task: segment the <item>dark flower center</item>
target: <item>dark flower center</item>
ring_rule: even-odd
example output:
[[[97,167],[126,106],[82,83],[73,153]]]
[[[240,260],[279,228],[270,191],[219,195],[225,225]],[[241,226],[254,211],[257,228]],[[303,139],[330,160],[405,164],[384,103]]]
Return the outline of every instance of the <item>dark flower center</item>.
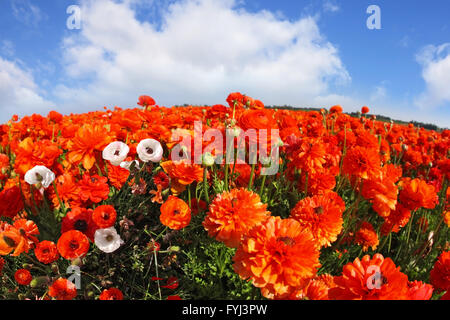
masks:
[[[282,242],[286,245],[290,246],[290,247],[294,246],[296,242],[295,241],[295,240],[290,237],[286,236],[284,237],[279,237],[278,236],[277,241],[281,241]]]
[[[321,206],[314,208],[315,213],[318,214],[322,214],[324,212],[324,208]]]
[[[69,244],[69,246],[71,250],[75,250],[79,248],[79,243],[75,240],[71,240]]]
[[[79,219],[81,220],[77,220],[74,224],[74,228],[79,231],[83,232],[87,230],[88,226],[87,222],[85,220]]]
[[[147,146],[146,151],[148,154],[153,154],[154,150],[150,147],[148,147]]]
[[[174,215],[176,215],[180,214],[180,211],[177,209],[176,208],[173,212]]]
[[[16,245],[15,241],[13,239],[6,236],[3,236],[3,239],[6,244],[10,247],[15,247]]]
[[[114,153],[115,156],[119,156],[120,154],[120,150],[116,150]]]

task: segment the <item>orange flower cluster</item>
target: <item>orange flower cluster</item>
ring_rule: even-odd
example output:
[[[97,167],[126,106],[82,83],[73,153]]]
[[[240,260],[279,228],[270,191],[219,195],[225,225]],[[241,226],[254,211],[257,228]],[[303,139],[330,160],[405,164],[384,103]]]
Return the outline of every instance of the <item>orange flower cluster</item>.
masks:
[[[94,255],[97,266],[107,257],[122,256],[142,245],[142,252],[169,256],[158,260],[166,271],[175,260],[179,246],[194,243],[190,237],[210,237],[235,250],[233,269],[243,279],[249,280],[266,297],[272,299],[430,299],[435,292],[449,292],[449,260],[447,235],[450,222],[450,153],[450,130],[435,131],[376,120],[365,105],[356,118],[346,114],[340,105],[318,111],[307,111],[266,108],[262,102],[235,91],[226,98],[228,105],[172,107],[159,107],[151,96],[141,96],[137,104],[143,108],[107,110],[65,116],[53,111],[45,117],[38,115],[27,116],[19,121],[16,117],[0,128],[0,255],[31,259],[41,267],[43,263],[53,270],[65,259],[83,265]],[[192,151],[198,144],[188,139],[173,141],[174,135],[190,137],[205,134],[210,128],[224,136],[201,142],[200,146],[227,146],[225,134],[229,128],[239,138],[230,145],[234,152],[242,142],[245,148],[245,161],[250,160],[247,151],[254,142],[258,145],[257,155],[279,146],[278,173],[264,177],[265,163],[197,163]],[[45,277],[46,294],[53,299],[74,299],[77,295],[77,288],[58,271],[55,277]],[[411,280],[399,269],[438,257],[429,263],[430,284]],[[102,287],[96,298],[103,300],[120,300],[131,291],[105,281],[106,275],[97,275]],[[37,269],[23,268],[14,274],[17,283],[28,286]],[[157,289],[178,290],[181,277],[169,274],[171,281]],[[404,258],[392,261],[393,246],[405,239],[411,242],[400,246]],[[269,140],[263,141],[260,135],[246,137],[244,130],[267,131]],[[212,157],[225,157],[229,149],[211,151]],[[184,160],[172,159],[171,154],[179,146]],[[277,130],[279,138],[273,139],[270,130]],[[4,264],[9,258],[0,259],[0,273]],[[195,124],[198,120],[202,125],[201,131]],[[411,265],[405,262],[411,255]],[[31,286],[42,278],[36,277]]]
[[[161,206],[161,211],[160,220],[162,224],[174,230],[179,230],[189,225],[191,218],[191,210],[186,202],[174,196],[170,196],[168,200]]]
[[[330,191],[324,194],[306,198],[297,203],[297,204],[291,212],[291,217],[299,221],[301,225],[311,232],[315,240],[318,242],[319,246],[328,246],[337,239],[337,237],[341,232],[343,223],[342,214],[345,209],[345,204],[338,194]]]
[[[229,192],[225,192],[218,195],[211,204],[203,225],[209,236],[225,243],[229,247],[235,248],[239,246],[242,236],[246,234],[252,227],[262,222],[270,216],[270,212],[266,210],[267,206],[261,202],[260,198],[257,194],[242,188],[240,189],[234,189]]]
[[[32,221],[24,219],[17,219],[12,226],[5,222],[0,223],[0,255],[7,255],[11,253],[12,256],[18,256],[24,252],[28,253],[31,248],[38,242],[36,235],[39,235],[39,231],[37,225]]]
[[[281,299],[288,297],[295,290],[301,289],[310,278],[314,277],[320,264],[319,259],[319,250],[309,231],[301,226],[299,222],[293,219],[282,219],[278,217],[271,217],[252,228],[244,237],[234,257],[234,270],[244,279],[251,279],[254,286],[261,288],[261,292],[265,297]]]
[[[368,254],[361,259],[356,258],[354,262],[346,265],[343,269],[342,275],[334,278],[336,286],[328,291],[330,299],[357,300],[401,300],[409,298],[408,276],[399,271],[399,269],[390,258],[385,258],[380,254],[376,254],[371,258]]]

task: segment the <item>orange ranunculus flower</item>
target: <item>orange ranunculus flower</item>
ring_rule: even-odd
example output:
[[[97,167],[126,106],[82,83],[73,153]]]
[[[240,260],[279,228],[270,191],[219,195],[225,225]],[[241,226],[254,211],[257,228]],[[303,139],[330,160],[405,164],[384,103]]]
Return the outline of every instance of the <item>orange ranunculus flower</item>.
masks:
[[[78,258],[84,256],[88,252],[89,248],[89,240],[87,236],[83,233],[77,230],[71,230],[62,234],[58,241],[57,246],[58,252],[66,259],[70,260]]]
[[[63,234],[71,230],[77,230],[83,233],[93,242],[95,231],[99,228],[96,224],[92,219],[92,215],[93,209],[87,209],[83,207],[73,207],[66,215],[62,220],[61,227],[61,233]]]
[[[299,222],[293,219],[283,219],[273,216],[252,228],[244,237],[234,256],[234,269],[242,279],[249,279],[253,281],[253,285],[261,289],[262,294],[267,298],[273,298],[282,299],[288,297],[294,288],[300,288],[304,286],[307,280],[313,277],[320,266],[319,259],[319,251],[309,231],[301,226]]]
[[[37,226],[33,221],[25,219],[17,219],[13,224],[14,228],[16,228],[20,232],[22,236],[26,238],[30,246],[37,244],[39,242],[37,238],[35,236],[39,235],[39,231]]]
[[[338,114],[343,112],[343,108],[339,105],[334,105],[336,106],[332,106],[330,109],[330,113],[338,113]]]
[[[376,249],[379,243],[379,240],[377,234],[372,225],[368,222],[364,221],[355,235],[355,243],[363,247],[363,252],[366,252],[370,246],[374,251]]]
[[[145,107],[150,106],[152,106],[156,104],[155,100],[151,97],[146,95],[143,95],[139,97],[139,100],[138,105]]]
[[[174,196],[169,196],[169,199],[161,206],[160,211],[161,211],[160,220],[162,224],[174,230],[179,230],[189,225],[191,218],[191,211],[189,207],[185,201]]]
[[[237,107],[238,108],[243,108],[244,106],[244,95],[243,95],[239,92],[235,92],[229,94],[226,100],[230,107],[231,108]]]
[[[104,200],[108,199],[109,192],[110,192],[106,177],[101,177],[97,175],[90,176],[88,173],[84,174],[82,180],[78,181],[78,186],[81,200],[86,201],[90,201],[94,203],[98,203]]]
[[[20,269],[15,272],[14,277],[16,281],[18,284],[26,286],[29,285],[32,280],[32,276],[29,270],[25,269]]]
[[[336,185],[336,179],[335,175],[331,174],[327,171],[323,172],[318,172],[314,174],[302,175],[298,183],[297,188],[300,192],[304,192],[307,188],[308,195],[313,195],[324,194],[334,189]]]
[[[346,154],[343,161],[343,168],[342,166],[343,173],[349,176],[353,176],[358,177],[363,179],[367,179],[378,176],[380,167],[380,156],[376,149],[371,148],[367,148],[356,146],[349,149]]]
[[[324,166],[326,162],[327,151],[324,144],[322,140],[311,138],[309,139],[303,139],[299,146],[294,151],[292,164],[297,168],[310,174],[315,174],[319,172],[323,172]]]
[[[130,174],[130,171],[120,167],[121,166],[114,166],[107,162],[108,176],[109,181],[116,189],[120,190],[127,180]]]
[[[59,157],[63,152],[57,143],[47,140],[43,139],[38,141],[34,141],[30,136],[21,141],[15,149],[16,157],[14,164],[16,171],[22,175],[32,168],[37,165],[42,165],[48,168],[52,168]]]
[[[30,241],[27,237],[25,233],[18,229],[13,226],[6,224],[0,234],[0,255],[7,255],[13,252],[11,256],[18,256],[24,252],[28,252],[30,248]]]
[[[370,109],[366,106],[363,106],[361,109],[361,113],[364,114],[365,114],[369,113]]]
[[[372,258],[368,255],[364,256],[362,259],[356,258],[353,263],[349,263],[344,266],[342,276],[333,277],[336,287],[329,290],[328,295],[331,300],[402,300],[409,299],[408,277],[400,271],[400,267],[396,267],[393,261],[389,258],[385,258],[380,254],[376,253]]]
[[[362,191],[362,195],[372,203],[372,208],[382,217],[386,217],[390,214],[391,210],[395,210],[397,204],[398,188],[396,184],[397,180],[401,177],[401,168],[396,168],[393,164],[388,164],[382,168],[380,175],[364,181]]]
[[[123,300],[123,295],[122,291],[116,288],[109,288],[111,289],[106,289],[100,294],[99,299],[100,300]]]
[[[300,290],[295,291],[289,298],[289,300],[297,300],[301,299],[316,300],[329,300],[328,293],[329,289],[335,287],[334,278],[331,274],[323,274],[322,275],[312,278],[308,281],[305,287]]]
[[[92,219],[95,224],[100,228],[102,229],[107,228],[114,226],[117,217],[117,213],[113,206],[109,205],[102,205],[94,209],[92,215]]]
[[[447,252],[442,252],[435,263],[433,268],[430,273],[430,281],[433,286],[440,291],[450,291],[450,251],[445,251]]]
[[[56,178],[55,183],[57,190],[57,195],[52,188],[53,193],[51,194],[52,198],[52,202],[55,207],[58,208],[60,207],[60,199],[66,207],[70,207],[71,202],[79,203],[81,202],[80,198],[79,189],[73,177],[70,173],[64,173]]]
[[[450,228],[450,210],[447,210],[443,212],[444,217],[444,221],[449,228]]]
[[[240,243],[241,237],[245,234],[255,225],[265,220],[270,216],[270,212],[266,210],[267,205],[262,203],[258,194],[243,188],[239,189],[234,189],[229,192],[225,192],[217,196],[211,204],[203,224],[210,237],[214,237],[216,240],[224,242],[229,247],[236,248]]]
[[[250,109],[245,111],[240,115],[239,122],[239,127],[244,130],[253,129],[276,129],[278,128],[276,120],[272,117],[272,112],[265,109]],[[270,137],[270,132],[268,132],[268,137]]]
[[[194,164],[190,164],[183,160],[177,161],[172,161],[161,162],[161,166],[171,179],[171,188],[174,193],[177,194],[181,193],[185,188],[185,186],[189,185],[195,181],[199,182],[203,180],[203,169],[200,165]]]
[[[59,258],[59,254],[57,248],[57,247],[54,242],[50,241],[44,240],[37,245],[34,251],[36,257],[40,262],[45,264],[49,264],[55,261]]]
[[[64,278],[60,278],[56,280],[55,280],[51,286],[49,286],[49,296],[58,300],[70,300],[74,299],[77,295],[77,290],[75,284],[74,284],[70,281]]]
[[[8,169],[10,166],[10,160],[9,158],[6,154],[0,153],[0,180],[2,180],[8,177],[7,173]]]
[[[81,163],[86,170],[89,170],[93,167],[96,160],[96,152],[100,152],[115,138],[108,133],[104,126],[97,125],[86,124],[79,128],[75,136],[70,142],[68,147],[70,151],[67,156],[70,163],[75,166]]]
[[[426,181],[419,179],[404,178],[400,183],[402,189],[400,192],[399,199],[402,204],[407,208],[411,210],[415,210],[422,207],[430,209],[433,209],[436,205],[438,201],[438,197],[434,186],[426,183]]]
[[[433,286],[427,284],[420,281],[414,281],[412,282],[408,282],[409,292],[409,299],[412,300],[428,300],[432,297],[433,289],[434,291]]]
[[[381,229],[381,235],[387,235],[391,232],[397,233],[403,227],[407,224],[409,220],[411,215],[411,211],[403,206],[401,203],[398,203],[395,210],[393,211],[386,217]]]
[[[24,206],[20,188],[18,186],[14,186],[6,189],[0,192],[0,217],[3,216],[11,218],[15,217],[19,212],[23,210]]]
[[[301,225],[310,231],[320,247],[324,246],[327,247],[336,240],[342,229],[343,221],[342,214],[345,209],[345,203],[337,193],[331,191],[321,195],[305,198],[300,200],[291,212],[291,218],[295,219],[300,222]]]

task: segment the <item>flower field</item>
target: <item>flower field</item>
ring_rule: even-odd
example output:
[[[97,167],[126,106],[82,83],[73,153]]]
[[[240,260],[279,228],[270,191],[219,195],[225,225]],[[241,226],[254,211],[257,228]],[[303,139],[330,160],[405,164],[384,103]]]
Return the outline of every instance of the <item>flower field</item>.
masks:
[[[384,300],[434,300],[450,298],[450,252],[449,237],[450,215],[450,129],[438,132],[376,120],[365,106],[358,117],[349,117],[339,105],[320,112],[266,108],[262,102],[239,93],[231,93],[223,105],[162,108],[150,96],[140,96],[137,108],[108,110],[63,116],[53,110],[47,116],[33,115],[19,119],[15,116],[0,128],[0,299],[115,300],[233,299]]]

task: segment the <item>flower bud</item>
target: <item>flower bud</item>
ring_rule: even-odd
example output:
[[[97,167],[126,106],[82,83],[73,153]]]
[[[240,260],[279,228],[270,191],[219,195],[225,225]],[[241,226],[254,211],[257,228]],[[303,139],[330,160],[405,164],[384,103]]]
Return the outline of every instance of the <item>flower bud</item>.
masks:
[[[59,273],[59,268],[57,264],[55,263],[54,262],[51,266],[51,269],[53,273]]]
[[[236,127],[232,129],[232,135],[235,137],[239,137],[239,136],[241,133],[241,129],[238,127]]]
[[[71,264],[75,266],[80,266],[82,263],[81,258],[77,258],[71,261],[73,262]]]
[[[46,276],[40,276],[42,277],[37,277],[33,278],[31,282],[30,283],[30,287],[33,288],[42,287],[48,284],[49,280],[50,279]]]
[[[214,157],[211,153],[207,152],[203,155],[202,159],[203,165],[209,167],[213,165],[215,161]]]
[[[263,167],[270,167],[271,163],[271,158],[269,157],[260,156],[260,162]]]
[[[181,248],[178,246],[172,246],[167,249],[170,251],[175,252],[179,252]]]

